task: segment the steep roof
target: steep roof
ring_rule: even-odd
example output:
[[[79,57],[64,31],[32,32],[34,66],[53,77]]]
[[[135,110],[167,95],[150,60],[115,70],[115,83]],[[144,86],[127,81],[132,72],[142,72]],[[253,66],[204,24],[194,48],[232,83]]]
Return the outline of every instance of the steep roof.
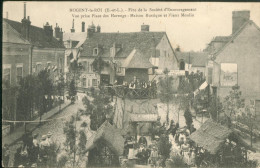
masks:
[[[205,149],[206,149],[212,154],[216,154],[216,153],[221,147],[221,146],[229,136],[232,132],[232,130],[224,126],[217,123],[210,119],[207,120],[207,121],[203,123],[199,129],[190,135],[190,139],[194,141],[197,144]]]
[[[29,42],[32,44],[36,46],[48,48],[64,48],[63,44],[61,44],[58,40],[53,37],[52,36],[52,40],[48,41],[48,37],[45,32],[43,28],[38,27],[30,25],[29,38]],[[7,19],[2,19],[7,23],[14,29],[19,33],[21,34],[22,24],[23,23]]]
[[[131,53],[134,48],[140,50],[142,54],[142,56],[149,57],[153,56],[154,53],[155,55],[155,48],[159,43],[162,38],[166,33],[164,32],[133,32],[129,33],[93,33],[93,35],[84,42],[82,46],[83,50],[81,56],[93,56],[93,49],[99,45],[100,51],[99,55],[103,57],[109,57],[110,55],[110,48],[115,44],[113,43],[119,44],[122,46],[120,50],[116,53],[115,57],[126,57]]]
[[[208,53],[206,52],[175,52],[178,59],[179,60],[184,60],[185,63],[189,63],[192,64],[193,67],[205,67],[206,65],[207,60],[208,56]]]
[[[150,68],[154,66],[150,63],[148,55],[144,55],[144,57],[140,50],[136,50],[135,48],[125,60],[123,64],[123,67],[128,68]]]
[[[215,57],[225,49],[238,35],[245,29],[248,24],[253,24],[260,32],[260,28],[251,20],[249,20],[245,22],[233,35],[229,38],[228,42],[226,42],[226,44],[217,51],[214,53],[214,55]]]
[[[104,140],[107,145],[115,154],[119,156],[123,155],[124,145],[124,139],[120,133],[120,130],[117,129],[113,126],[107,121],[105,121],[92,136],[88,140],[86,146],[86,151],[88,151],[92,149],[97,145],[98,145],[97,142],[102,139],[103,140]]]
[[[22,35],[20,34],[8,24],[4,21],[2,27],[3,25],[3,33],[2,42],[11,43],[27,44],[29,45],[30,44],[29,41],[28,41],[22,37]]]
[[[74,41],[78,41],[85,40],[87,37],[87,32],[76,32],[72,33],[64,33],[63,36],[63,41],[71,40]]]

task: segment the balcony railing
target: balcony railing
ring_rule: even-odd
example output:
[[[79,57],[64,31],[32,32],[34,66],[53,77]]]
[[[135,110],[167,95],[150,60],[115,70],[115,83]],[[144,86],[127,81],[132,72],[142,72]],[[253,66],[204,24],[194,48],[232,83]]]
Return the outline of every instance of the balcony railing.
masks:
[[[155,87],[142,88],[138,88],[132,89],[126,86],[114,86],[113,88],[115,92],[116,95],[121,98],[125,98],[138,99],[149,99],[156,98],[157,96],[157,91]]]

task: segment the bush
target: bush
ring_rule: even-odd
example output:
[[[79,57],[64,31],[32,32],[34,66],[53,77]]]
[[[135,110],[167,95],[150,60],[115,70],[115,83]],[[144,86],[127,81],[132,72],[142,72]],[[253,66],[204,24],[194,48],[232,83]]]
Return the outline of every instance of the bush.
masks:
[[[68,160],[68,157],[66,155],[62,155],[59,159],[58,162],[58,166],[56,167],[60,168],[65,167],[66,164]]]
[[[172,159],[167,162],[167,167],[171,168],[174,167],[187,167],[187,166],[182,157],[178,155],[177,155],[173,157],[172,158]]]

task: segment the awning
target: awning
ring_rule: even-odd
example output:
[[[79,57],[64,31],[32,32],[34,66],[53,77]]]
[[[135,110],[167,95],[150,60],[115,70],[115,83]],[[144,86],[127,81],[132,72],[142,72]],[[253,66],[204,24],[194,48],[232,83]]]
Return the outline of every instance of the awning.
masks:
[[[204,90],[208,85],[209,84],[205,81],[199,88],[199,90]]]

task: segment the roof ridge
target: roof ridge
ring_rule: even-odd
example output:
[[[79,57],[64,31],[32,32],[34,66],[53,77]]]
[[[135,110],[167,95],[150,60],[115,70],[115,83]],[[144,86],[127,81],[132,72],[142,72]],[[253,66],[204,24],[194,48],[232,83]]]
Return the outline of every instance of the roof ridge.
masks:
[[[252,23],[260,30],[258,26],[256,26],[256,24],[251,20],[249,20],[245,22],[235,33],[230,35],[231,37],[227,43],[216,52],[211,55],[214,55],[215,57],[220,53],[234,40],[244,29],[249,23]]]

